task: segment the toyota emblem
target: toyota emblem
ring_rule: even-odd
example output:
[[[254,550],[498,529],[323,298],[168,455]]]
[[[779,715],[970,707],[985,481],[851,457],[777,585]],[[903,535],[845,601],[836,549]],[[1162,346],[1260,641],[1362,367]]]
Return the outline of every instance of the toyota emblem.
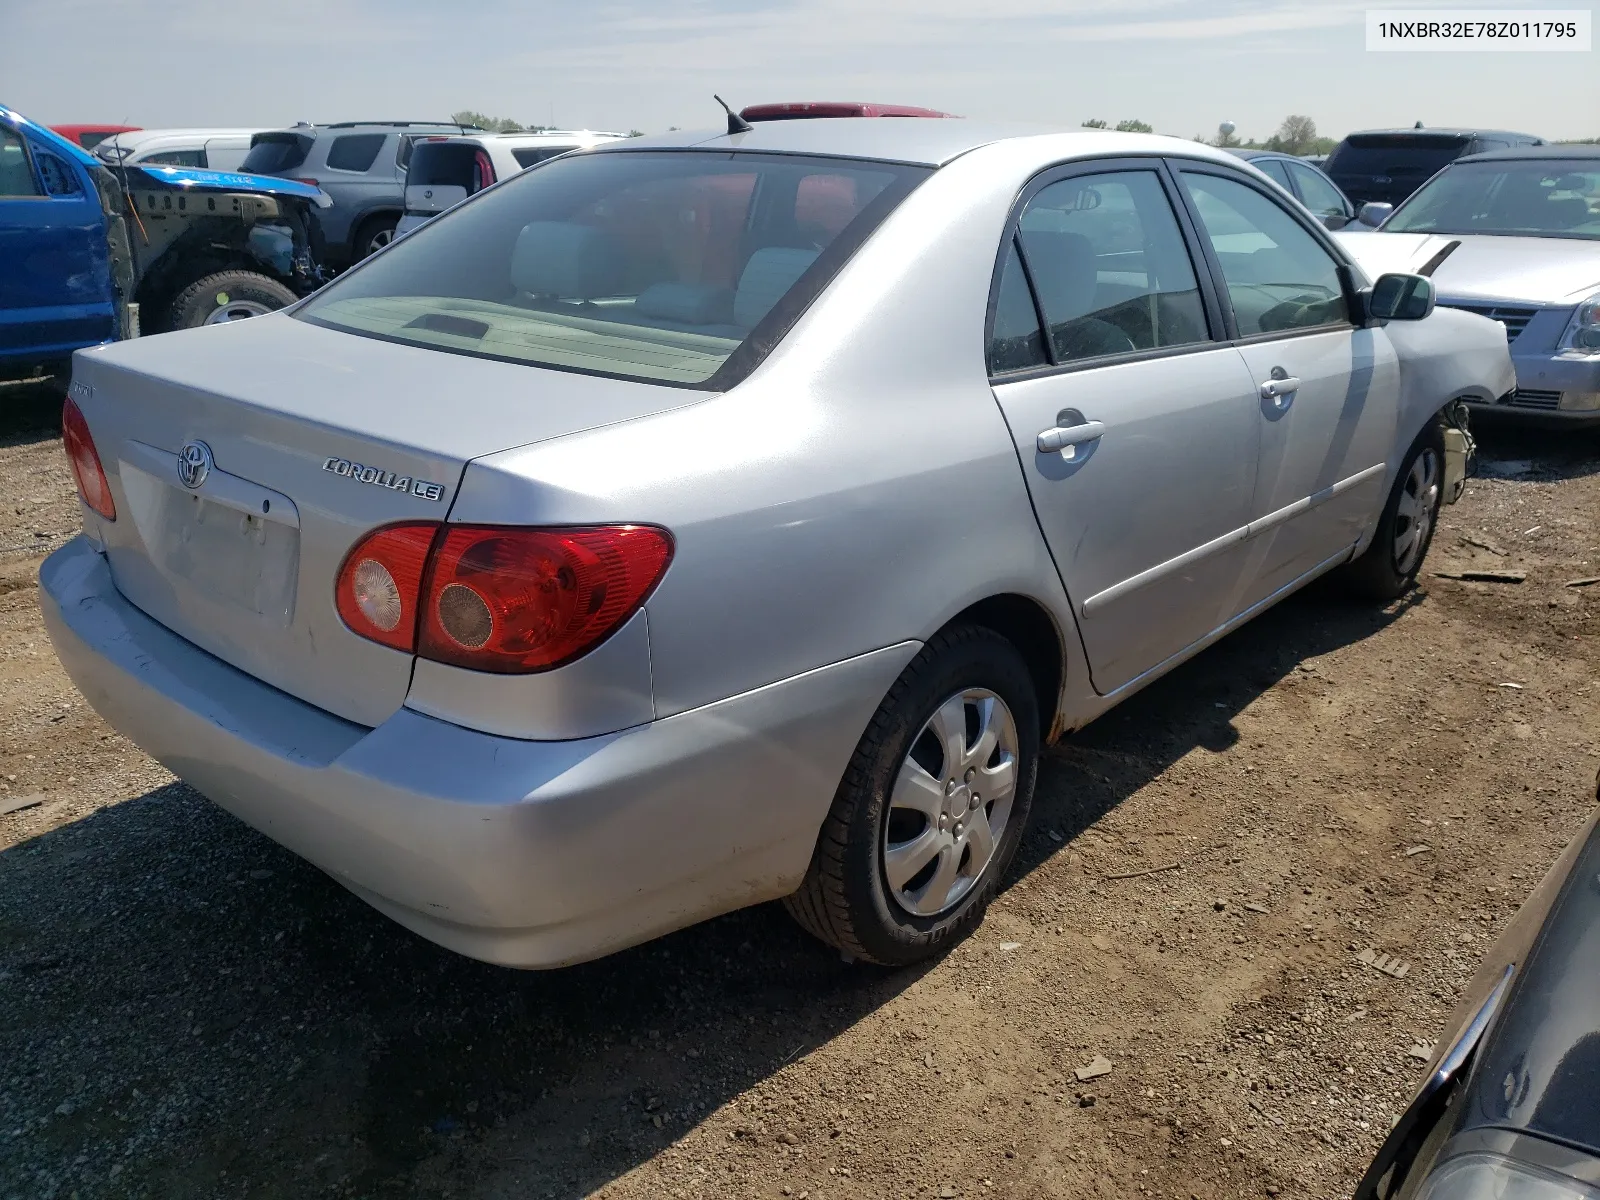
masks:
[[[213,464],[212,452],[206,443],[196,440],[185,443],[179,452],[176,465],[177,476],[182,485],[190,489],[199,489],[208,476]]]

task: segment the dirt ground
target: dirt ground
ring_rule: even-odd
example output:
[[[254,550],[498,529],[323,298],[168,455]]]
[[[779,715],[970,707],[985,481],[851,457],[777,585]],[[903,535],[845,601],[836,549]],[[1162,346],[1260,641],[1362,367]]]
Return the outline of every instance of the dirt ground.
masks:
[[[1422,1071],[1420,1059],[1491,940],[1585,817],[1600,764],[1600,588],[1563,585],[1600,572],[1600,438],[1484,430],[1484,472],[1443,520],[1422,591],[1386,612],[1353,607],[1324,587],[1287,602],[1051,752],[1041,775],[1034,824],[1004,892],[973,939],[926,969],[893,973],[840,962],[766,905],[578,969],[527,975],[477,964],[424,943],[186,788],[102,724],[58,669],[39,617],[35,576],[41,557],[76,532],[76,512],[47,397],[0,392],[0,808],[26,796],[42,802],[0,818],[0,1197],[801,1197],[1345,1197]],[[1431,572],[1467,565],[1526,571],[1521,585],[1454,582]],[[1378,973],[1355,956],[1370,947],[1411,964],[1403,979]],[[1081,1083],[1074,1072],[1101,1055],[1111,1072]]]

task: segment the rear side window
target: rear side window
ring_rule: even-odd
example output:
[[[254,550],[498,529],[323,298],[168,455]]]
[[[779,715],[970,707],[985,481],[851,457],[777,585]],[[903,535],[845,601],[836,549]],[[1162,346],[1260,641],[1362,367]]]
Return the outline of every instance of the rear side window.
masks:
[[[996,375],[1048,364],[1049,359],[1044,347],[1041,325],[1030,287],[1024,272],[1014,237],[1008,244],[997,294],[988,354],[990,373]]]
[[[36,156],[39,173],[47,193],[53,196],[69,196],[81,194],[77,174],[60,158],[48,152],[40,152]]]
[[[295,317],[345,331],[437,349],[546,367],[721,390],[751,371],[872,229],[929,173],[921,167],[782,155],[639,151],[570,156],[519,176],[433,221],[318,293]]]
[[[143,163],[169,165],[197,168],[207,167],[207,159],[204,149],[194,149],[192,150],[173,150],[154,153],[138,160]]]
[[[1046,186],[1029,202],[1018,223],[1018,239],[1048,332],[1047,346],[1056,363],[1208,341],[1209,335],[1196,276],[1168,197],[1155,171],[1138,170],[1072,177]]]
[[[1220,266],[1241,337],[1320,326],[1349,321],[1336,259],[1280,204],[1242,182],[1210,175],[1185,171],[1181,174]]]
[[[520,167],[524,169],[571,151],[577,147],[561,146],[559,147],[530,147],[516,148],[512,150],[513,157]]]
[[[387,133],[368,134],[344,135],[335,138],[329,147],[326,164],[329,169],[363,173],[372,167],[387,138]]]
[[[407,186],[455,186],[472,190],[476,149],[472,144],[464,143],[420,141],[415,145],[406,178]]]
[[[1269,176],[1272,180],[1293,193],[1285,167],[1281,160],[1271,159],[1264,159],[1253,162],[1252,164]]]
[[[289,133],[277,134],[257,134],[252,141],[251,147],[239,169],[245,173],[277,174],[298,167],[303,163],[312,142],[310,137]]]
[[[0,127],[0,197],[35,197],[43,194],[36,181],[24,146],[19,136],[7,129]]]

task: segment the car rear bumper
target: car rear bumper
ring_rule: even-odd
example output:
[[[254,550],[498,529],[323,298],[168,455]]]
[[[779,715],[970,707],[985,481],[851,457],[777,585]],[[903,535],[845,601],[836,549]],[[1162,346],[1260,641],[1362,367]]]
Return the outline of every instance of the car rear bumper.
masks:
[[[918,645],[903,642],[703,707],[597,738],[537,743],[484,734],[403,709],[374,729],[357,726],[277,690],[211,656],[144,615],[117,592],[105,562],[81,536],[51,555],[41,569],[41,599],[49,634],[71,679],[108,722],[223,808],[318,866],[399,923],[457,952],[513,967],[552,967],[590,959],[732,909],[784,895],[799,885],[832,796],[870,715]]]

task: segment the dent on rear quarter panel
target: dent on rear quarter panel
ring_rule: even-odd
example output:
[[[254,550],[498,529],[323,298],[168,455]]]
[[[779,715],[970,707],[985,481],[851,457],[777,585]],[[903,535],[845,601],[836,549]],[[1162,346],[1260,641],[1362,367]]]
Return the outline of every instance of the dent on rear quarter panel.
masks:
[[[647,606],[657,717],[663,717],[901,641],[926,639],[961,609],[992,594],[1015,593],[1035,599],[1074,640],[1070,607],[1035,521],[1014,445],[989,386],[983,344],[990,280],[1011,202],[1047,152],[1031,144],[1005,143],[974,152],[935,173],[878,229],[756,373],[732,391],[690,406],[479,459],[464,474],[452,520],[501,520],[511,511],[530,523],[649,522],[668,527],[677,543],[674,560]]]

